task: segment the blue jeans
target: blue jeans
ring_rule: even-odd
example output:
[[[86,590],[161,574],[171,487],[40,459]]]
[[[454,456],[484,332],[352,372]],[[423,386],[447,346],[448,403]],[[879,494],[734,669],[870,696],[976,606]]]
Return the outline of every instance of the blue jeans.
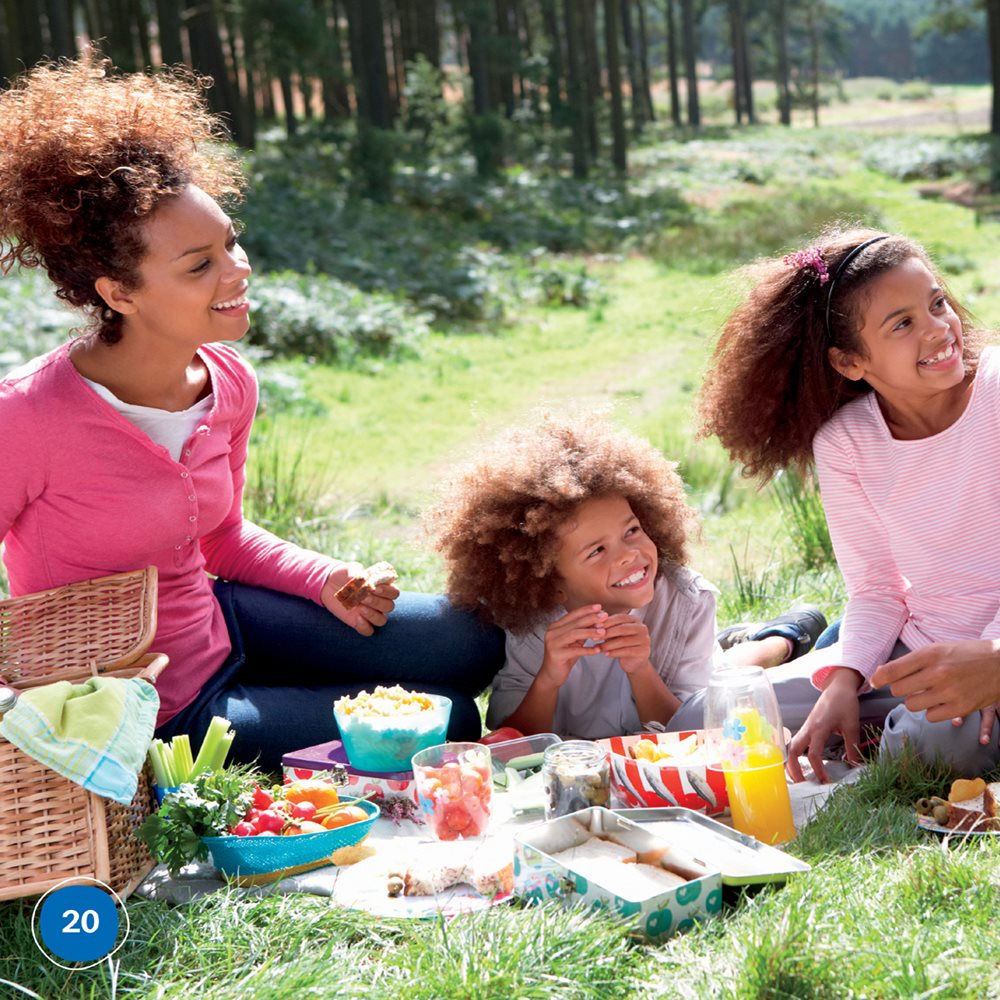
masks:
[[[363,637],[313,601],[261,588],[217,579],[214,589],[226,622],[232,645],[231,653],[194,702],[158,729],[155,736],[166,739],[188,732],[197,748],[213,715],[229,718],[236,733],[230,760],[255,762],[266,771],[279,771],[282,754],[338,738],[331,707],[336,698],[384,683],[448,696],[453,701],[448,736],[451,740],[475,740],[481,735],[480,713],[474,699],[491,681],[504,662],[504,633],[498,628],[481,624],[472,613],[454,607],[443,596],[403,592],[386,624],[369,637]]]

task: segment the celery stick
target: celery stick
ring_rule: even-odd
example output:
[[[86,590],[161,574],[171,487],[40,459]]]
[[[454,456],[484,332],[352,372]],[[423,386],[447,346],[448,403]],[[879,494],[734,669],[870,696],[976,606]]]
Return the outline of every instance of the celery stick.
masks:
[[[161,740],[153,740],[148,749],[148,756],[154,775],[154,779],[157,785],[161,788],[170,787],[160,750],[163,744]]]
[[[174,772],[179,784],[190,781],[192,776],[193,762],[190,745],[190,737],[186,734],[179,734],[173,738],[172,745]]]
[[[222,745],[229,730],[230,723],[228,719],[216,716],[212,718],[193,766],[191,775],[192,777],[204,771],[215,771],[221,769],[229,744]]]
[[[165,775],[167,782],[166,787],[177,787],[178,783],[175,767],[175,763],[171,745],[161,741],[160,748],[161,757],[163,762]]]

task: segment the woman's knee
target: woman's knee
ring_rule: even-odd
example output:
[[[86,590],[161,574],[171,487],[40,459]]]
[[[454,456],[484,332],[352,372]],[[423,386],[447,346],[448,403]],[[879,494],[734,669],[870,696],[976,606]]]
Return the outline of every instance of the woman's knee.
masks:
[[[1000,762],[1000,750],[997,745],[1000,734],[1000,724],[995,723],[988,744],[979,742],[980,716],[977,711],[966,717],[961,726],[955,726],[949,721],[933,723],[927,721],[924,712],[912,712],[901,705],[893,709],[887,716],[880,746],[880,754],[892,756],[898,754],[907,746],[923,760],[931,762],[937,759],[949,766],[954,773],[975,776],[995,768]]]

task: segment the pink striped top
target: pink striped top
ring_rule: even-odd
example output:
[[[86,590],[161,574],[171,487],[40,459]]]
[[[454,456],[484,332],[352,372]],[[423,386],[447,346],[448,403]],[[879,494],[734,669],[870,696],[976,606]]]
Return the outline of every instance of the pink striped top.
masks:
[[[818,477],[836,556],[846,583],[849,597],[841,632],[839,664],[857,669],[867,682],[875,668],[886,660],[898,638],[912,650],[934,642],[1000,637],[1000,349],[985,349],[965,412],[950,428],[919,441],[892,438],[873,392],[844,406],[818,431],[813,444]],[[812,674],[818,684],[831,668],[828,664]]]

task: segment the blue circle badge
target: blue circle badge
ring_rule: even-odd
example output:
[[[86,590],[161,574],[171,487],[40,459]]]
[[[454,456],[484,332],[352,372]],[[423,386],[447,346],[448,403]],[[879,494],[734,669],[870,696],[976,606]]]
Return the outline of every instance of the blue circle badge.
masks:
[[[94,885],[71,885],[59,888],[47,895],[42,903],[39,919],[39,934],[43,943],[54,955],[71,962],[92,962],[103,958],[115,949],[119,928],[119,913],[113,896]]]

